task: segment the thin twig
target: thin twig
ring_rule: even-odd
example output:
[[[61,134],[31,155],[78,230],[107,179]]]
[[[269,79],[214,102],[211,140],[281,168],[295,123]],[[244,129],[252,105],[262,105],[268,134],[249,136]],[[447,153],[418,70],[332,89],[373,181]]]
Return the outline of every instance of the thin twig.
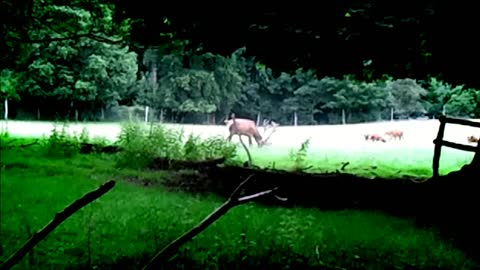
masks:
[[[266,191],[259,192],[255,194],[250,195],[238,198],[237,201],[240,205],[240,203],[245,203],[249,201],[251,201],[262,196],[267,195],[277,190],[279,188],[277,187],[273,188],[275,189],[264,190]]]
[[[36,245],[58,226],[73,214],[83,207],[100,197],[114,187],[115,181],[112,180],[105,183],[98,188],[86,194],[81,198],[77,200],[61,211],[57,213],[53,219],[42,229],[34,234],[20,249],[16,252],[2,265],[0,269],[5,270],[10,269],[14,266]]]
[[[345,162],[342,166],[341,168],[342,172],[345,168],[346,167],[351,163],[349,162]]]

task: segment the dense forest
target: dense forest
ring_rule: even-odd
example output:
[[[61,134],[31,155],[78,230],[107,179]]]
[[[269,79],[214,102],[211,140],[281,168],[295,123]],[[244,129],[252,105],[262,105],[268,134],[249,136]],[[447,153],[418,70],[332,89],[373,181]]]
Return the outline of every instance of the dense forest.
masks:
[[[21,119],[87,121],[109,121],[148,117],[150,121],[220,124],[232,111],[238,116],[254,119],[270,118],[284,125],[330,124],[424,117],[435,117],[442,114],[470,118],[480,118],[480,84],[474,71],[479,59],[478,43],[469,32],[475,26],[470,15],[473,9],[462,10],[429,1],[407,4],[386,4],[379,1],[359,1],[327,2],[314,8],[310,5],[292,7],[281,5],[273,7],[267,5],[217,6],[186,4],[190,8],[172,5],[158,8],[144,1],[85,0],[63,1],[4,0],[1,4],[2,36],[0,40],[0,92],[2,117],[6,119]]]

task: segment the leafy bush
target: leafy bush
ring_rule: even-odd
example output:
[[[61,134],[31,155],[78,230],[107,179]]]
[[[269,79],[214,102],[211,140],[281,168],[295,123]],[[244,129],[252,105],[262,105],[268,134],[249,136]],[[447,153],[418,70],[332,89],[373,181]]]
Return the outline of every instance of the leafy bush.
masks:
[[[143,168],[146,167],[156,158],[183,160],[190,160],[194,161],[224,157],[228,160],[233,159],[236,155],[236,148],[233,144],[226,142],[223,138],[217,137],[202,139],[198,136],[191,134],[184,140],[185,135],[183,130],[178,130],[168,129],[162,125],[151,126],[149,130],[136,123],[129,123],[122,126],[118,142],[122,150],[117,157],[117,167]]]
[[[55,124],[52,133],[46,141],[44,145],[46,152],[47,156],[58,157],[71,157],[79,153],[80,149],[80,138],[85,139],[84,137],[85,135],[77,137],[75,135],[71,135],[67,133],[66,128],[68,126],[65,122],[62,127],[61,131],[57,131],[57,124]]]
[[[302,143],[300,147],[295,153],[292,148],[289,152],[289,158],[293,161],[294,165],[293,166],[293,170],[297,171],[301,171],[305,169],[306,168],[305,161],[307,156],[308,148],[310,143],[310,139],[307,139]]]

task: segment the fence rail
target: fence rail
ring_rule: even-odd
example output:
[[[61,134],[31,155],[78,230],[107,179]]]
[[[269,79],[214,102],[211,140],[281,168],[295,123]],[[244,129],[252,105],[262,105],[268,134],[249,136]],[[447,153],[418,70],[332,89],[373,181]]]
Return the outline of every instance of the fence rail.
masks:
[[[475,152],[474,162],[480,158],[480,141],[477,142],[477,146],[465,145],[443,140],[445,129],[447,123],[452,124],[456,124],[480,128],[480,123],[464,119],[452,118],[442,116],[439,118],[440,124],[436,139],[433,140],[434,145],[435,143],[433,162],[433,177],[439,177],[439,165],[441,153],[441,147],[444,146],[464,151]]]

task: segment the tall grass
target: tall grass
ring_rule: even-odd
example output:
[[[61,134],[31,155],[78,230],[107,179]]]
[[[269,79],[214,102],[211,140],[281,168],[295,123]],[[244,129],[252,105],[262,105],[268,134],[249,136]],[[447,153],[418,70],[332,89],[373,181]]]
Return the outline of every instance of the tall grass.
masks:
[[[227,162],[234,162],[236,155],[236,147],[232,144],[218,137],[213,137],[205,139],[190,134],[186,136],[183,130],[179,130],[169,129],[161,125],[152,125],[148,128],[138,123],[129,123],[123,125],[117,143],[122,149],[118,156],[117,163],[118,167],[144,168],[150,164],[155,158],[159,158],[179,160],[201,160],[226,157]]]

